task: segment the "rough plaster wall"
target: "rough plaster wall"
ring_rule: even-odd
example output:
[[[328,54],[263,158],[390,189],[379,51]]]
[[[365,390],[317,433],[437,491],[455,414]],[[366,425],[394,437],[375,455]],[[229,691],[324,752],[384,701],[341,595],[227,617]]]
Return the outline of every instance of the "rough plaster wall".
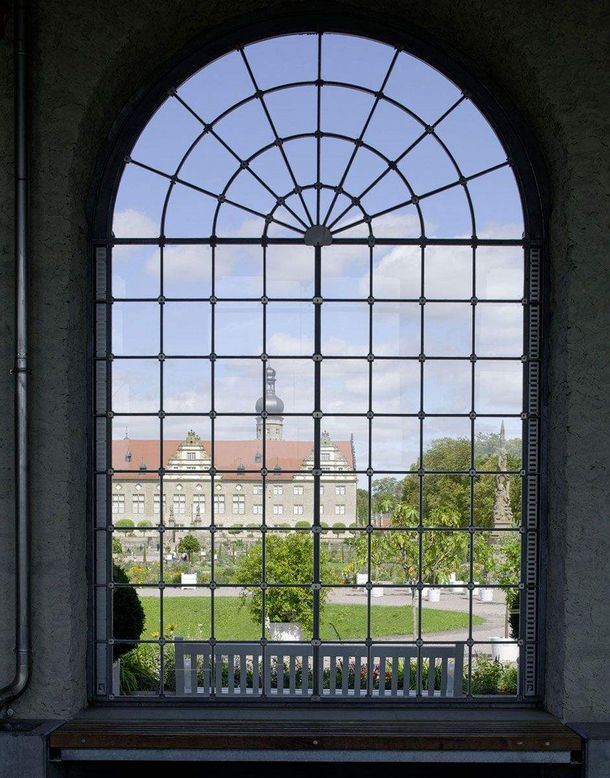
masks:
[[[607,648],[610,643],[610,603],[606,560],[610,554],[607,490],[610,448],[606,394],[610,379],[607,341],[609,277],[606,250],[610,185],[602,156],[608,133],[604,51],[608,50],[609,13],[607,4],[513,0],[436,0],[388,1],[359,0],[342,6],[369,10],[378,18],[400,17],[430,34],[441,44],[474,63],[478,74],[509,97],[534,132],[546,163],[555,207],[551,214],[552,302],[550,386],[549,485],[550,549],[547,648],[547,707],[565,719],[609,719]],[[194,2],[190,0],[151,3],[141,0],[97,2],[90,0],[41,0],[34,12],[31,67],[33,72],[32,183],[32,494],[34,533],[34,675],[30,689],[15,706],[19,715],[69,716],[85,704],[86,589],[85,350],[85,198],[96,160],[115,116],[142,84],[149,82],[156,69],[208,27],[247,13],[309,7],[305,2]],[[1,262],[10,265],[11,131],[4,121],[0,129]],[[0,398],[8,410],[13,400],[4,367],[11,364],[11,347],[5,343],[11,327],[10,268],[2,276]],[[0,508],[11,500],[10,419],[0,421]],[[0,646],[0,670],[12,662],[10,636],[3,630]],[[8,67],[0,75],[0,110],[10,106]],[[10,624],[12,617],[10,597],[0,599],[0,624]],[[10,589],[10,570],[0,561],[2,592]],[[2,542],[9,531],[4,523],[10,510],[2,516]],[[1,42],[0,57],[7,57],[6,42]]]

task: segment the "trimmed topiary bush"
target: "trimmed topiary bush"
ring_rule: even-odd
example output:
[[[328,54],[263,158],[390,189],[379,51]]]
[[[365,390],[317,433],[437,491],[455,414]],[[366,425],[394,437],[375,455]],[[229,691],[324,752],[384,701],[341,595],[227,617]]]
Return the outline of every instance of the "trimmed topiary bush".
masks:
[[[144,627],[145,617],[143,608],[136,590],[131,587],[116,587],[113,593],[113,636],[118,639],[133,641],[128,643],[115,643],[113,647],[113,658],[116,660],[134,648],[142,633]],[[113,563],[113,579],[115,583],[124,584],[130,584],[129,579],[123,568]]]

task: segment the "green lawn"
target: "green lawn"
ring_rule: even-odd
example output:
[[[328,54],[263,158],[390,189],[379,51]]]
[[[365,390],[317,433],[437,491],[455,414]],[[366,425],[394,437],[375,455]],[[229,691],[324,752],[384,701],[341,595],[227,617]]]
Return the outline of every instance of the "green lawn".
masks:
[[[210,635],[210,597],[164,597],[164,621],[166,634],[170,624],[174,624],[174,634],[189,639],[208,639]],[[262,629],[253,620],[248,609],[239,597],[216,597],[214,619],[215,637],[220,640],[259,640]],[[326,604],[322,615],[321,636],[323,640],[364,640],[367,634],[366,604]],[[373,604],[371,610],[371,635],[376,638],[409,635],[412,621],[410,606],[382,605]],[[466,629],[468,624],[468,614],[464,612],[430,609],[424,609],[422,613],[422,632],[428,634],[455,629]],[[159,632],[159,599],[151,597],[141,597],[146,619],[143,638],[157,637]],[[473,625],[482,624],[485,619],[473,615]]]

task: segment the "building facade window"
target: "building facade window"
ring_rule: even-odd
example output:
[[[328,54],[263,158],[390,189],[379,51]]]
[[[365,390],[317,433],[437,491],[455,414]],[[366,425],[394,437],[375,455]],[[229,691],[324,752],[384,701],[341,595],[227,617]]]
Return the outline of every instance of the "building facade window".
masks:
[[[177,494],[173,496],[172,505],[174,514],[176,515],[180,514],[181,515],[186,513],[186,495],[182,494]]]
[[[539,529],[542,237],[545,233],[527,153],[487,90],[455,68],[456,83],[404,47],[363,37],[317,32],[248,42],[212,62],[206,52],[193,75],[166,95],[138,139],[119,138],[100,197],[92,243],[95,263],[95,464],[95,629],[91,631],[96,698],[110,699],[115,636],[108,612],[114,565],[126,562],[102,530],[127,509],[125,495],[113,492],[127,482],[133,514],[160,513],[159,487],[169,486],[173,517],[205,512],[205,495],[193,495],[199,477],[212,495],[213,522],[196,528],[215,587],[202,605],[202,634],[188,634],[189,623],[177,624],[175,634],[204,646],[212,666],[220,667],[245,632],[262,669],[260,688],[248,687],[248,697],[270,700],[269,624],[289,618],[273,599],[299,585],[307,592],[307,613],[290,613],[303,635],[297,642],[312,670],[300,692],[306,699],[380,697],[417,705],[426,693],[419,670],[441,633],[449,665],[464,669],[451,693],[467,703],[490,703],[480,679],[494,652],[484,603],[498,605],[503,643],[512,653],[505,679],[493,688],[493,698],[534,702],[538,691],[538,567]],[[352,587],[358,613],[341,639],[360,664],[362,688],[330,688],[336,639],[325,631],[329,607],[344,608],[342,587]],[[234,515],[245,515],[250,486],[258,500],[283,497],[282,503],[252,504],[251,514],[307,516],[314,531],[293,532],[288,524],[269,534],[260,522],[236,539],[225,514],[226,492]],[[226,629],[217,617],[222,591],[244,580],[245,607],[260,629]],[[149,580],[175,585],[170,561],[183,534],[180,519],[170,531],[157,526],[159,554]],[[393,585],[404,614],[400,636],[368,594],[374,580]],[[244,692],[221,673],[193,698],[219,701]],[[432,630],[423,608],[442,585],[447,622]],[[182,673],[156,679],[160,697],[186,696]],[[338,585],[324,580],[326,569],[349,561],[347,579]],[[137,411],[137,439],[125,434],[129,409],[152,407],[163,413]],[[433,675],[435,697],[444,702],[448,680]],[[173,640],[159,637],[159,656],[173,657]],[[184,397],[198,397],[196,412],[186,420]],[[277,575],[274,561],[284,550],[291,561]],[[166,635],[169,608],[160,615],[159,635]],[[114,387],[129,385],[129,407]],[[378,664],[387,655],[388,687]],[[332,522],[351,531],[332,532]]]
[[[161,499],[160,495],[154,495],[153,498],[153,511],[156,515],[160,513],[160,505]],[[165,507],[166,501],[166,495],[163,495],[163,503]]]

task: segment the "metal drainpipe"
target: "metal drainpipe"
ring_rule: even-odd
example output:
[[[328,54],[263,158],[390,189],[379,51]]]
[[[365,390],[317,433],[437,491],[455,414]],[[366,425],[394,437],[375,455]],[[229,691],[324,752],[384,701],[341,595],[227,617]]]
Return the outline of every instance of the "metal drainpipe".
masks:
[[[27,123],[26,14],[26,0],[18,0],[14,4],[15,46],[15,246],[16,262],[16,361],[12,373],[15,377],[15,450],[16,510],[16,667],[12,682],[0,690],[0,711],[24,692],[30,679],[31,662],[30,606],[29,558],[30,542],[28,492],[27,388],[27,252],[28,222],[27,199]],[[7,714],[12,716],[12,710],[8,709]]]

